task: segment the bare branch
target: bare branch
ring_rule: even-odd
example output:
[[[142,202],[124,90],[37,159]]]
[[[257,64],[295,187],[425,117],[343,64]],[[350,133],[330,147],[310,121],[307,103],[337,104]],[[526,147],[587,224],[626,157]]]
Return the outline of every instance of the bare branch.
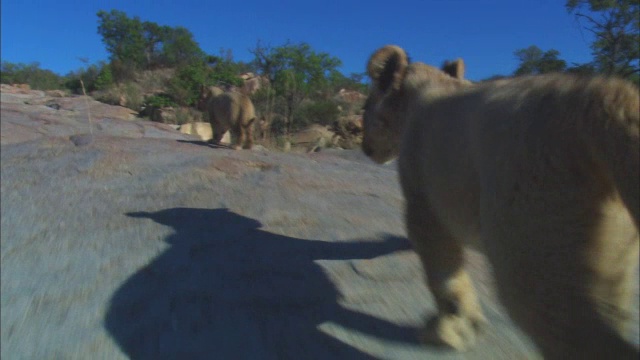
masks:
[[[582,17],[586,19],[594,25],[595,27],[600,28],[604,28],[605,26],[597,21],[591,17],[582,13],[576,13],[575,15],[578,17]]]

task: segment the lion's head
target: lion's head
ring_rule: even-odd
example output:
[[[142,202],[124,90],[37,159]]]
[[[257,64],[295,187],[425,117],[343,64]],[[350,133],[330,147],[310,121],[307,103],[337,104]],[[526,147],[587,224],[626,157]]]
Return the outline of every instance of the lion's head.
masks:
[[[367,70],[372,82],[369,95],[365,103],[363,119],[363,136],[362,149],[365,154],[377,163],[386,163],[398,155],[401,127],[399,123],[398,113],[402,111],[401,97],[399,95],[404,74],[409,62],[405,52],[397,46],[386,46],[375,52],[371,57],[367,66]]]
[[[367,66],[367,72],[372,82],[370,93],[365,104],[363,117],[364,123],[364,132],[362,146],[363,152],[374,161],[378,163],[385,163],[398,156],[400,149],[400,139],[407,113],[409,103],[417,97],[436,97],[470,83],[462,78],[464,71],[464,65],[461,59],[445,63],[442,70],[420,63],[409,64],[409,58],[403,49],[394,45],[388,45],[376,51],[371,57]]]
[[[206,111],[208,102],[216,96],[217,96],[225,92],[221,88],[214,86],[209,86],[201,85],[200,90],[200,94],[196,106],[196,108],[202,111]]]

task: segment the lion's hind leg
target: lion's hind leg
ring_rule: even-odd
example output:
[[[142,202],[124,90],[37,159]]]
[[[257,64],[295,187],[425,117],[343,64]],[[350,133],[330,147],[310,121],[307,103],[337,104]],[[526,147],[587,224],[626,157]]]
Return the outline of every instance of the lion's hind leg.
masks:
[[[420,258],[426,273],[428,287],[435,298],[438,309],[438,314],[429,320],[422,336],[422,341],[429,344],[446,345],[460,351],[465,350],[474,345],[486,322],[474,288],[469,276],[463,267],[464,257],[462,243],[455,239],[430,209],[426,201],[407,198],[407,225],[409,238]]]
[[[638,359],[638,350],[626,341],[622,335],[628,321],[632,293],[630,288],[638,260],[637,233],[627,212],[616,206],[610,212],[602,204],[607,202],[596,192],[585,198],[586,192],[574,189],[562,193],[537,187],[524,197],[495,197],[509,200],[502,203],[483,204],[483,235],[486,239],[487,253],[493,266],[500,298],[512,318],[533,340],[547,359]]]
[[[243,125],[241,130],[246,134],[244,136],[245,138],[243,149],[251,149],[253,148],[254,134],[254,124],[253,124],[255,119],[251,119],[248,123]]]
[[[232,135],[232,146],[234,150],[241,150],[243,144],[245,140],[245,133],[240,123],[236,122],[232,127],[231,129]]]

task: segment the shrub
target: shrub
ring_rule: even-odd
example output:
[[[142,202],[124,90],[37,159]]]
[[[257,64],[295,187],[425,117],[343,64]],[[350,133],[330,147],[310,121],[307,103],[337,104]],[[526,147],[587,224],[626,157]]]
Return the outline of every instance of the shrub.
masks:
[[[1,65],[0,76],[2,83],[9,84],[19,83],[20,84],[29,84],[31,89],[42,90],[52,90],[61,88],[64,80],[62,77],[49,70],[40,69],[39,63],[25,64],[20,63],[16,64],[3,61]]]
[[[140,111],[144,102],[144,99],[141,91],[138,85],[134,83],[125,83],[124,88],[125,106],[136,111]]]
[[[144,102],[146,107],[154,107],[158,108],[169,107],[175,107],[178,105],[172,98],[172,97],[165,93],[161,93],[147,97]]]
[[[174,77],[169,81],[168,88],[168,93],[179,105],[186,106],[194,105],[199,96],[200,90],[200,86],[207,83],[207,67],[203,64],[192,64],[178,68]]]
[[[201,121],[202,117],[200,113],[196,110],[189,108],[181,108],[176,109],[175,118],[175,124],[180,125],[196,121]]]
[[[293,116],[292,131],[297,131],[311,124],[330,125],[337,119],[340,113],[337,103],[331,100],[319,100],[314,102],[304,103],[294,112]]]
[[[95,86],[96,90],[102,90],[114,84],[114,78],[111,70],[111,66],[108,64],[104,64],[101,69],[95,81]]]
[[[144,102],[142,92],[138,85],[132,82],[129,82],[124,84],[119,84],[113,85],[106,89],[94,93],[95,99],[101,102],[113,105],[121,105],[136,111],[140,111]]]

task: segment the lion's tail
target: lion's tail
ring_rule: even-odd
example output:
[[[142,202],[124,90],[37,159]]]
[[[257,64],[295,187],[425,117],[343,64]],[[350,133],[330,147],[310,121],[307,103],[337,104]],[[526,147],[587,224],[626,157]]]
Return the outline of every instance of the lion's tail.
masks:
[[[640,230],[640,115],[640,94],[637,87],[623,80],[601,79],[601,81],[606,81],[608,86],[598,86],[596,91],[599,101],[588,101],[585,118],[592,120],[587,132],[590,133],[589,139],[594,146],[593,150],[594,154],[607,169],[620,195],[622,200],[635,221],[636,228]]]

